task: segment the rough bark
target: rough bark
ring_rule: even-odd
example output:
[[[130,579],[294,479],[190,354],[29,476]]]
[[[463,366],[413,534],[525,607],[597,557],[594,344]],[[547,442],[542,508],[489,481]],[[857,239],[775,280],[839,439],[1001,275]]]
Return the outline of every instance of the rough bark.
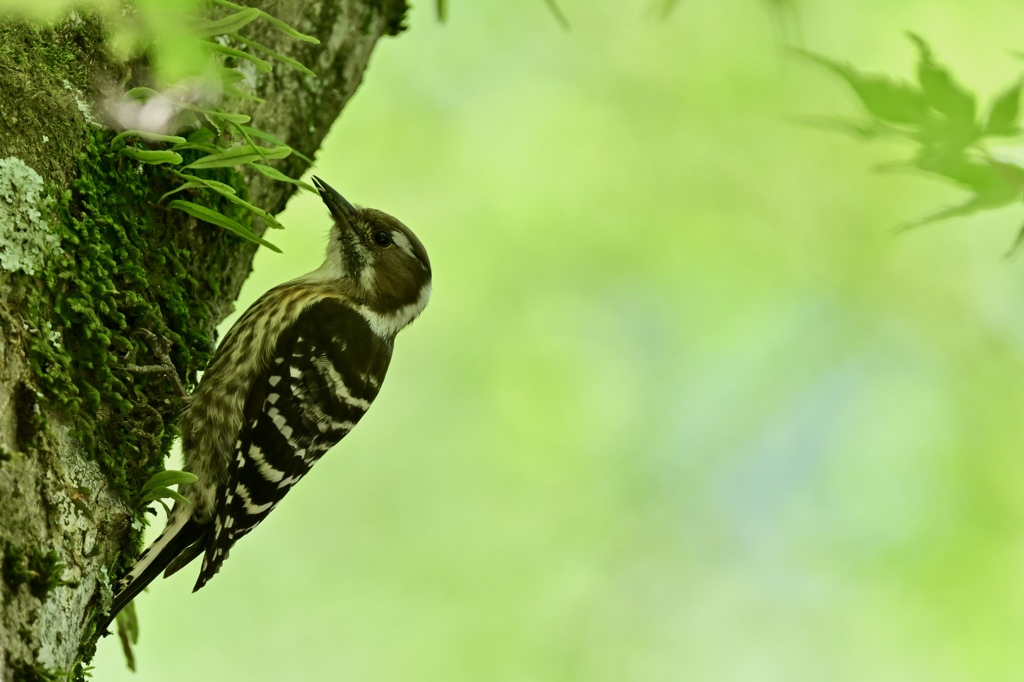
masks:
[[[256,246],[159,204],[155,200],[173,184],[166,172],[109,152],[109,134],[97,122],[102,90],[138,68],[108,58],[101,23],[87,15],[75,15],[55,27],[43,28],[14,20],[0,22],[0,555],[0,681],[78,678],[95,650],[95,618],[109,602],[111,582],[139,552],[140,484],[159,469],[174,436],[174,423],[181,404],[165,376],[132,374],[125,365],[156,363],[157,349],[133,329],[146,328],[168,338],[178,374],[191,380],[209,357],[215,325],[228,313],[250,266]],[[311,157],[359,83],[376,40],[401,29],[405,0],[265,0],[254,3],[296,28],[321,40],[319,45],[296,41],[266,24],[254,24],[246,35],[314,69],[317,79],[285,67],[255,77],[255,93],[266,102],[241,107],[261,127]],[[282,209],[295,187],[263,177],[233,174],[225,177],[247,189],[250,201],[275,213]],[[275,165],[296,178],[308,164],[295,154]]]

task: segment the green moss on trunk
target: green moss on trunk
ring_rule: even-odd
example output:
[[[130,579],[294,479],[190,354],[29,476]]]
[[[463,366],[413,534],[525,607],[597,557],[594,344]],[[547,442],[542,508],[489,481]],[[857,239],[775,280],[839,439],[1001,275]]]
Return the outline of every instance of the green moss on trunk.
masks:
[[[213,316],[207,302],[220,298],[222,269],[214,266],[243,243],[238,237],[165,208],[156,199],[179,182],[160,166],[148,166],[110,149],[111,132],[89,130],[78,158],[78,175],[68,188],[47,187],[53,199],[46,209],[61,241],[37,277],[15,276],[28,329],[28,360],[36,386],[26,386],[19,404],[19,448],[31,456],[44,456],[51,427],[45,415],[60,422],[98,464],[126,504],[127,514],[112,522],[123,531],[123,549],[109,572],[116,576],[126,571],[139,552],[147,504],[140,499],[143,482],[160,470],[176,434],[175,423],[183,403],[167,375],[132,373],[127,365],[160,363],[147,335],[135,333],[142,328],[168,341],[170,358],[187,385],[207,363],[212,349]],[[60,580],[59,565],[51,565],[40,548],[7,548],[4,554],[4,578],[13,589],[26,583],[41,601]],[[212,206],[248,226],[251,215],[226,200]],[[234,186],[245,197],[245,185],[233,170],[210,171],[211,177]],[[91,657],[94,642],[86,642],[81,661]],[[105,606],[96,600],[97,615]],[[210,205],[209,193],[201,200]]]
[[[215,268],[207,269],[204,278],[195,277],[197,260],[216,262],[226,249],[238,248],[240,240],[211,225],[197,224],[200,234],[187,239],[168,231],[183,231],[183,214],[172,215],[155,200],[173,184],[168,173],[157,166],[147,166],[108,149],[110,133],[91,130],[78,158],[78,176],[66,190],[52,189],[59,198],[52,207],[60,233],[61,245],[28,297],[27,314],[41,332],[31,335],[30,360],[46,409],[66,420],[77,440],[95,457],[114,485],[137,510],[141,484],[159,469],[174,437],[174,422],[182,404],[167,375],[136,374],[125,368],[130,364],[157,364],[158,358],[147,336],[134,332],[143,328],[169,341],[171,358],[183,378],[189,380],[209,360],[213,322],[206,302],[218,298],[221,285]],[[215,208],[246,224],[249,216],[226,201]],[[218,178],[244,190],[239,178],[225,169]],[[194,253],[196,243],[206,252]]]
[[[14,592],[25,584],[35,597],[43,601],[55,587],[62,584],[63,567],[55,550],[44,551],[40,548],[19,548],[9,545],[3,548],[0,570],[4,581]]]

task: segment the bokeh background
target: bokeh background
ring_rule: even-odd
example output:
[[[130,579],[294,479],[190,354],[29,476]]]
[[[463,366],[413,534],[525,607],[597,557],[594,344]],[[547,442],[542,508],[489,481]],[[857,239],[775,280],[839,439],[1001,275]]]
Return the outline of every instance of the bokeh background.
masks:
[[[871,173],[871,167],[907,152],[897,145],[868,145],[793,124],[796,115],[857,113],[857,104],[840,82],[786,52],[794,43],[865,68],[910,75],[915,54],[901,31],[919,31],[970,86],[990,94],[1016,76],[1024,5],[1013,1],[807,0],[786,20],[757,0],[684,0],[664,19],[653,1],[559,0],[573,27],[563,32],[541,0],[453,1],[447,25],[437,24],[431,2],[416,3],[407,34],[380,44],[364,81],[319,153],[316,171],[354,201],[388,210],[413,228],[428,247],[435,271],[434,298],[423,317],[400,336],[385,389],[364,421],[233,554],[220,576],[195,595],[191,568],[156,584],[136,601],[141,623],[137,674],[127,672],[115,637],[100,642],[96,680],[340,680],[356,682],[915,681],[1024,680],[1024,262],[1003,258],[1021,221],[1021,210],[1005,210],[896,235],[893,227],[960,199],[957,191],[917,176]],[[314,194],[294,198],[274,239],[286,255],[262,252],[238,309],[271,286],[319,265],[328,225],[326,212]]]

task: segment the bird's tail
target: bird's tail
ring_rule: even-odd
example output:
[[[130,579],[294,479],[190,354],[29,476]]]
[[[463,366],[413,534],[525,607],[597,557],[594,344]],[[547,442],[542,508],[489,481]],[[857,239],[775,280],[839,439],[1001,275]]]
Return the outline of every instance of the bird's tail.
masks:
[[[209,524],[200,524],[192,520],[188,511],[183,509],[173,516],[164,531],[139,558],[131,570],[118,584],[118,591],[114,598],[110,609],[99,623],[97,631],[103,634],[119,612],[184,551],[202,539],[208,531]]]

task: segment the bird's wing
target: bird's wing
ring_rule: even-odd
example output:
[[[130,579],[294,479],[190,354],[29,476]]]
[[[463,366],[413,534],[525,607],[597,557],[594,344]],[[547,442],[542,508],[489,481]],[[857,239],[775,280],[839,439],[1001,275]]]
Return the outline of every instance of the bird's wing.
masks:
[[[235,445],[228,483],[220,488],[216,517],[206,543],[205,557],[195,590],[200,589],[219,569],[234,542],[257,526],[286,494],[308,472],[320,457],[352,429],[375,399],[391,357],[392,343],[377,336],[359,313],[340,299],[325,299],[310,305],[280,337],[267,367],[256,380],[244,406],[244,422]]]

